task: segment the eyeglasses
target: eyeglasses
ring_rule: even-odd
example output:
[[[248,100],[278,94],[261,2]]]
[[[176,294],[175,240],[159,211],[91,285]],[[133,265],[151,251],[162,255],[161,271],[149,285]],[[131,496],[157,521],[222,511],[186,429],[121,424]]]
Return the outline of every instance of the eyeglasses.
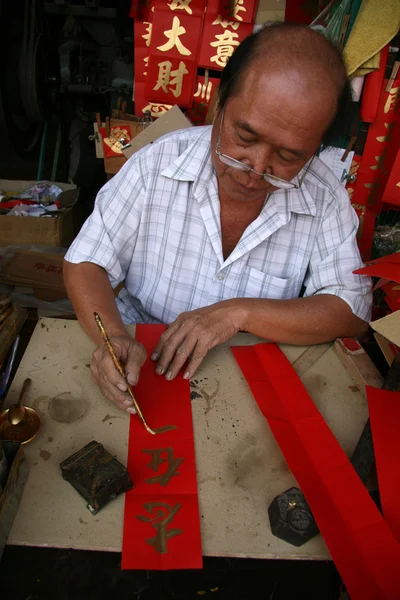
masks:
[[[264,178],[264,180],[278,188],[285,189],[300,189],[306,175],[311,165],[313,158],[310,161],[300,179],[298,184],[292,181],[288,181],[267,173],[260,173],[249,166],[225,154],[220,152],[222,127],[224,116],[224,110],[223,108],[217,142],[215,151],[221,162],[235,169],[248,172],[252,172]]]

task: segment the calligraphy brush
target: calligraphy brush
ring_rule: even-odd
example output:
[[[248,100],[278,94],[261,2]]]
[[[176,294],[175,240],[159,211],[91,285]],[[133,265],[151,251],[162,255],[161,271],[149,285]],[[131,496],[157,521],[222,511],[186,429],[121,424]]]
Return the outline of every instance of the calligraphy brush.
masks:
[[[153,435],[175,429],[177,428],[172,425],[161,427],[162,428],[153,429],[148,425],[128,382],[126,376],[124,369],[116,355],[110,340],[106,332],[101,319],[97,312],[93,312],[94,316],[97,325],[113,361],[115,367],[125,380],[128,388],[128,393],[131,398],[136,411],[146,430]]]

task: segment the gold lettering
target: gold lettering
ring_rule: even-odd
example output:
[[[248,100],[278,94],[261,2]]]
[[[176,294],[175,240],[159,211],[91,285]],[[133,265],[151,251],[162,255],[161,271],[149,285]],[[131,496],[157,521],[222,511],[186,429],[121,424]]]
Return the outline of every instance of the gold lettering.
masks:
[[[189,5],[190,5],[191,1],[192,0],[172,0],[171,4],[167,4],[170,8],[172,10],[185,10],[191,16],[193,12]]]
[[[181,55],[188,56],[192,54],[190,50],[185,47],[182,43],[179,36],[180,36],[186,33],[186,29],[180,25],[179,17],[173,17],[172,29],[164,31],[164,35],[168,38],[168,42],[157,48],[159,51],[166,52],[176,47],[178,51]]]
[[[223,34],[217,35],[215,36],[217,41],[211,42],[213,43],[209,44],[217,49],[217,54],[211,57],[210,61],[215,63],[221,67],[225,67],[227,63],[229,58],[232,54],[235,46],[240,45],[236,38],[238,38],[238,34],[228,30],[225,30]]]
[[[198,82],[198,87],[197,91],[194,95],[194,97],[201,97],[201,99],[206,99],[207,104],[210,100],[212,88],[212,84],[210,81],[207,86]]]
[[[188,73],[184,62],[180,61],[178,69],[172,71],[172,63],[169,61],[165,61],[158,64],[159,70],[157,83],[153,89],[156,91],[161,88],[166,94],[171,91],[176,98],[180,97],[182,90],[183,76]],[[175,90],[170,88],[175,85]],[[168,85],[170,89],[168,89]]]
[[[158,472],[160,466],[166,462],[167,466],[165,472],[160,475],[145,480],[147,483],[152,484],[158,483],[163,486],[167,485],[173,476],[179,475],[178,469],[179,465],[183,462],[184,458],[175,458],[173,448],[169,447],[167,448],[163,448],[148,450],[143,450],[141,451],[152,456],[149,466],[153,471]],[[166,454],[166,458],[162,456]]]
[[[147,41],[146,42],[145,44],[148,48],[149,47],[151,42],[152,28],[152,23],[148,22],[144,22],[144,25],[148,25],[147,29],[146,27],[146,32],[148,32],[144,35],[142,35],[142,38]]]
[[[122,154],[122,146],[127,143],[125,142],[131,139],[130,134],[127,129],[118,127],[116,127],[111,129],[110,136],[104,138],[104,143],[111,148],[113,152],[118,154]],[[121,140],[122,139],[125,141],[121,142]]]
[[[144,69],[145,69],[143,73],[143,75],[147,76],[147,72],[149,60],[149,56],[148,56],[143,59],[144,63]]]
[[[239,21],[243,21],[243,20],[242,16],[238,13],[242,12],[246,12],[246,8],[242,5],[244,5],[244,0],[235,0],[232,12],[232,16],[237,20]]]
[[[172,538],[183,533],[183,531],[178,528],[167,530],[167,526],[172,522],[175,516],[182,506],[178,503],[172,506],[164,502],[151,502],[143,504],[143,507],[150,516],[150,517],[139,515],[137,515],[137,519],[142,522],[152,523],[152,527],[156,530],[156,535],[152,538],[146,539],[146,543],[154,547],[159,554],[165,554],[168,552],[167,541]]]
[[[151,103],[144,107],[142,112],[144,113],[148,110],[150,112],[152,117],[157,118],[161,116],[167,112],[171,107],[172,109],[172,105],[161,104],[157,103]]]
[[[375,156],[375,161],[376,159],[377,164],[369,167],[372,170],[382,170],[385,176],[387,173],[386,169],[384,167],[384,163],[386,159],[387,148],[385,147],[383,151],[381,156]]]
[[[239,29],[240,23],[236,21],[231,21],[225,20],[220,16],[222,15],[218,15],[217,19],[211,24],[216,25],[221,25],[225,30],[228,26],[235,30]]]
[[[384,136],[380,136],[376,137],[376,140],[379,142],[387,142],[391,141],[392,131],[395,125],[395,122],[391,123],[384,123],[384,127],[387,129],[388,133]]]
[[[384,113],[387,113],[395,108],[396,102],[400,88],[400,86],[395,88],[393,86],[390,91],[384,107]]]

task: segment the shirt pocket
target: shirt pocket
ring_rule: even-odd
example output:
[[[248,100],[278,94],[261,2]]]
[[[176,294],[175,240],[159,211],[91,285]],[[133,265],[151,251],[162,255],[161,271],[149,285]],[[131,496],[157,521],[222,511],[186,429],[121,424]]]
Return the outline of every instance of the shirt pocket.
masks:
[[[240,295],[242,297],[276,299],[290,299],[299,297],[302,281],[300,272],[294,274],[288,278],[280,278],[267,273],[262,272],[250,267],[246,267],[244,274],[242,276]]]

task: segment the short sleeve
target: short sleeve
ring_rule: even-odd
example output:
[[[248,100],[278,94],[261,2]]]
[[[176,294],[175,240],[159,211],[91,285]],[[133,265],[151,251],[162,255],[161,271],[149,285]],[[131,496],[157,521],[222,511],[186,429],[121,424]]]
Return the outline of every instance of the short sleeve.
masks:
[[[330,294],[342,298],[350,307],[355,315],[364,320],[370,320],[372,301],[372,286],[370,278],[362,275],[355,275],[353,271],[363,266],[357,245],[356,237],[358,228],[358,219],[350,203],[347,193],[343,187],[339,186],[335,191],[335,201],[331,205],[323,221],[313,249],[305,282],[305,297],[321,294]]]
[[[108,275],[111,283],[114,287],[124,280],[131,261],[136,242],[145,195],[145,175],[142,169],[142,152],[139,156],[133,156],[122,168],[99,192],[96,198],[93,212],[84,224],[79,234],[72,244],[65,257],[68,262],[74,263],[91,262],[104,268]]]

